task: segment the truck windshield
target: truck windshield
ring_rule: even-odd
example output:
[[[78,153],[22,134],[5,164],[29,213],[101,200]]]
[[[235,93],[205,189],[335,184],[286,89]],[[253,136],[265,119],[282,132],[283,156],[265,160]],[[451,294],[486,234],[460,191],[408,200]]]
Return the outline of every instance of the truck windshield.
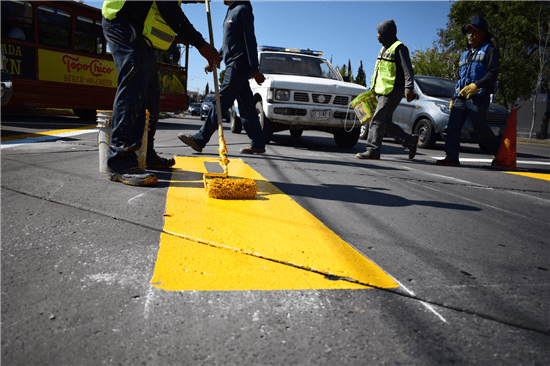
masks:
[[[327,61],[321,58],[302,55],[298,54],[294,55],[292,54],[270,53],[265,52],[260,55],[260,72],[264,74],[276,74],[293,75],[313,77],[324,78],[338,80],[338,79],[330,67]]]

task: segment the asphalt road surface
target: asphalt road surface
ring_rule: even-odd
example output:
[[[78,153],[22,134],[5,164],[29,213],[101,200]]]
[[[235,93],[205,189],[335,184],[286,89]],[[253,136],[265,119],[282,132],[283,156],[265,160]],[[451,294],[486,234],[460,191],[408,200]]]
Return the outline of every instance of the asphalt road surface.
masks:
[[[292,138],[288,132],[276,133],[265,155],[240,155],[239,149],[250,144],[246,134],[226,133],[231,171],[256,179],[262,191],[254,202],[218,202],[203,197],[201,163],[217,158],[217,134],[200,155],[181,143],[175,134],[196,132],[201,124],[199,117],[174,117],[161,120],[155,146],[161,156],[177,156],[176,168],[156,172],[160,183],[154,188],[131,187],[109,181],[98,169],[97,130],[75,118],[2,115],[1,184],[2,365],[501,365],[550,365],[550,146],[546,143],[518,143],[517,168],[513,173],[490,169],[491,156],[483,154],[475,145],[463,145],[460,168],[435,166],[435,159],[445,156],[441,141],[433,151],[420,149],[415,160],[409,160],[403,148],[385,139],[381,161],[358,160],[354,154],[364,150],[364,140],[351,149],[338,149],[330,134],[306,131],[301,138]]]

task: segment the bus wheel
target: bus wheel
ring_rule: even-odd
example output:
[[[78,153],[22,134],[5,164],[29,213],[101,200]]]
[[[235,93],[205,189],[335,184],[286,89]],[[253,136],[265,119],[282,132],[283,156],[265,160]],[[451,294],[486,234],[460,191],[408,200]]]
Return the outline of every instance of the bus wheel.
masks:
[[[96,118],[96,110],[78,109],[73,109],[73,113],[80,118],[84,120],[95,120]]]

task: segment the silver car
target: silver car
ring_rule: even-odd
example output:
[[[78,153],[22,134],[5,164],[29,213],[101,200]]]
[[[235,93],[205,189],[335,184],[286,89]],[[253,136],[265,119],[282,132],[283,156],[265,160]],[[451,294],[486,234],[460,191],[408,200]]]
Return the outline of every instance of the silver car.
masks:
[[[422,148],[433,148],[437,140],[444,140],[450,114],[449,105],[451,99],[455,93],[455,82],[448,79],[417,75],[415,79],[415,93],[418,97],[409,103],[403,98],[393,115],[393,121],[402,127],[406,132],[417,134],[419,138],[418,146]],[[486,123],[500,139],[504,133],[510,112],[502,106],[491,103],[486,116]],[[461,142],[481,143],[474,131],[471,121],[467,119],[461,132]],[[487,151],[484,145],[480,144],[482,150]]]

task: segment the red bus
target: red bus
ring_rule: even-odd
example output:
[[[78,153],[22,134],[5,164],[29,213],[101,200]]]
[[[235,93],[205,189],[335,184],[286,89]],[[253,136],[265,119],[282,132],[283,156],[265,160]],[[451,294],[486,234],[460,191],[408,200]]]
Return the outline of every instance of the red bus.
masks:
[[[1,1],[1,38],[3,70],[10,74],[13,81],[12,96],[2,110],[20,112],[28,108],[57,108],[72,109],[77,116],[90,119],[94,118],[97,109],[112,110],[117,84],[117,73],[112,57],[107,49],[101,26],[101,10],[84,4],[72,1]],[[170,50],[162,52],[157,51],[160,85],[161,83],[161,110],[166,112],[188,109],[187,84],[187,72],[189,49],[188,44],[177,38]],[[184,66],[180,66],[181,53],[185,53]]]

